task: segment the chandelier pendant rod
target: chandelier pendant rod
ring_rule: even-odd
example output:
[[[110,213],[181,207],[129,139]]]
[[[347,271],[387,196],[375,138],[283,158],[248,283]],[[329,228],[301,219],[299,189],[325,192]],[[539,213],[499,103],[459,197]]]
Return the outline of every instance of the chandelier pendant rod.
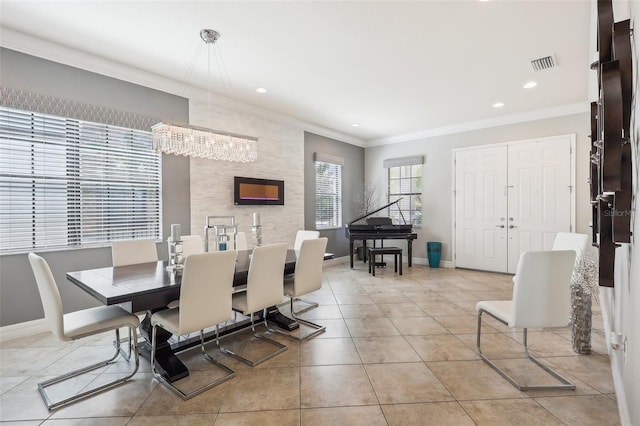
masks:
[[[240,162],[254,162],[257,158],[257,144],[258,138],[229,132],[189,125],[165,123],[161,122],[151,127],[153,145],[156,150],[164,153],[217,160]],[[202,39],[208,46],[207,53],[208,103],[208,124],[212,123],[212,115],[211,46],[219,39],[220,35],[216,30],[204,29],[199,32]]]

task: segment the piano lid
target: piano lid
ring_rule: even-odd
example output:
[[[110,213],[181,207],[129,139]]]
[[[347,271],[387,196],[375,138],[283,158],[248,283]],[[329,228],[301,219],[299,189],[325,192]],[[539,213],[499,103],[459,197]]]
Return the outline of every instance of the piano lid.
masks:
[[[373,211],[366,213],[366,214],[351,221],[347,224],[347,227],[360,220],[361,220],[378,212],[393,205],[393,204],[397,204],[402,198],[397,199],[399,200],[394,201],[383,206]],[[403,217],[402,215],[403,219],[404,221],[404,215]]]

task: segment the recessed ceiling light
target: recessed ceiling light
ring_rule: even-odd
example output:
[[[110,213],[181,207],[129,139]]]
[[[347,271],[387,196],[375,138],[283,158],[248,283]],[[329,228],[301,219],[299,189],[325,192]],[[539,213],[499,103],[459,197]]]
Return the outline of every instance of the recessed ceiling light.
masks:
[[[523,85],[523,88],[527,89],[532,88],[537,86],[537,82],[533,81],[529,81]]]
[[[497,102],[493,104],[492,107],[497,108],[503,107],[504,105],[505,104],[501,102]]]
[[[267,89],[265,88],[259,87],[261,88],[257,88],[256,91],[256,92],[261,93],[267,93]]]
[[[352,127],[358,127],[361,125],[358,123],[352,123]]]

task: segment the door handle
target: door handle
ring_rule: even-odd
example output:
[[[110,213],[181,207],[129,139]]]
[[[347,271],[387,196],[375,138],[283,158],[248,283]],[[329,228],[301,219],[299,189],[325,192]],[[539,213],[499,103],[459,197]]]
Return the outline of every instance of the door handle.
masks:
[[[510,230],[511,229],[516,228],[518,227],[515,225],[509,225]]]
[[[496,227],[501,228],[505,228],[505,225],[496,225]]]

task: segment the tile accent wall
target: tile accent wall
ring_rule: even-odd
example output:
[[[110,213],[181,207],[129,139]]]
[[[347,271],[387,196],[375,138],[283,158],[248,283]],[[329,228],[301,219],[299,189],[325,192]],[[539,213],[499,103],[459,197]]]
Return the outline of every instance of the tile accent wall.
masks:
[[[190,158],[191,218],[191,234],[204,235],[205,216],[209,215],[226,216],[234,216],[239,231],[246,232],[250,247],[254,247],[251,238],[252,216],[254,212],[260,213],[262,228],[263,244],[286,242],[292,247],[297,229],[304,229],[304,130],[284,124],[220,107],[211,107],[211,121],[207,118],[209,107],[204,103],[190,99],[190,124],[210,128],[259,137],[258,146],[258,160],[253,163],[237,163],[194,158]],[[241,176],[268,179],[285,180],[285,206],[234,206],[233,201],[233,176]]]

